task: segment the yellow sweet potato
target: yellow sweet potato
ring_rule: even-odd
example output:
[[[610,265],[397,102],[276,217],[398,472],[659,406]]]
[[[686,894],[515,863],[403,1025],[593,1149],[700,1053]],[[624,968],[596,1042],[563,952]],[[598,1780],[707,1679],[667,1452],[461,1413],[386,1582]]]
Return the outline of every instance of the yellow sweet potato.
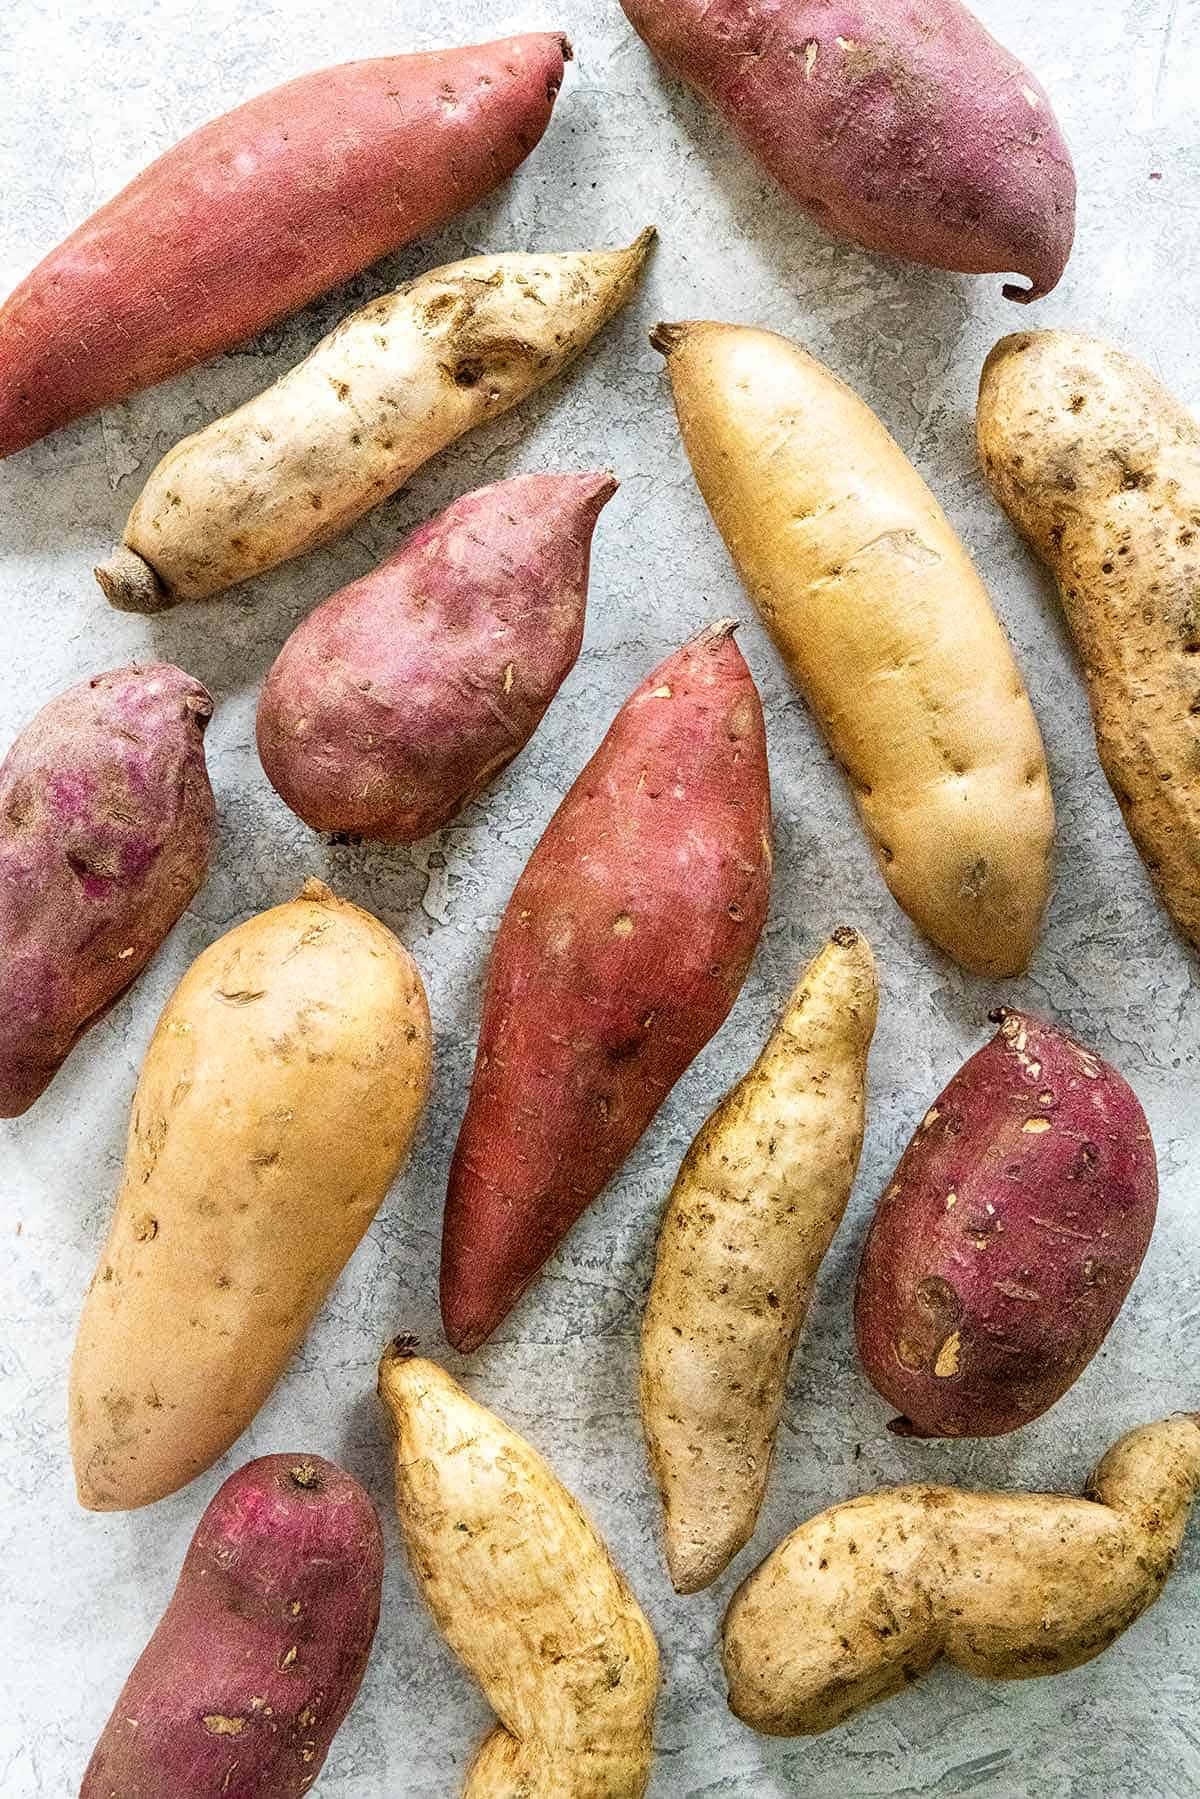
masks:
[[[134,1099],[124,1174],[113,1224],[85,1303],[72,1366],[70,1409],[72,1449],[81,1504],[98,1511],[134,1508],[170,1494],[207,1468],[237,1439],[267,1396],[376,1212],[407,1152],[426,1099],[430,1070],[430,1023],[421,975],[408,952],[379,921],[310,881],[298,899],[247,920],[201,953],[168,1002],[148,1050]]]
[[[414,1575],[446,1639],[483,1688],[501,1723],[472,1762],[464,1793],[469,1799],[640,1799],[649,1781],[652,1721],[658,1683],[658,1652],[651,1629],[591,1522],[538,1454],[519,1436],[471,1398],[438,1366],[417,1356],[402,1339],[388,1348],[381,1362],[379,1388],[395,1438],[397,1508]]]
[[[664,1215],[642,1334],[641,1403],[649,1456],[665,1509],[667,1560],[675,1590],[690,1594],[712,1583],[751,1536],[764,1495],[790,1360],[811,1299],[816,1274],[845,1211],[861,1151],[865,1121],[866,1061],[876,1022],[877,984],[871,949],[859,934],[842,926],[807,967],[756,1063],[705,1123],[682,1164]]]
[[[1010,336],[995,347],[984,366],[979,399],[978,436],[983,469],[1003,506],[1055,576],[1086,679],[1099,757],[1134,842],[1177,927],[1200,949],[1200,510],[1200,423],[1138,360],[1109,344],[1073,332],[1048,331]]]
[[[731,1707],[741,1719],[766,1735],[814,1734],[832,1727],[866,1706],[896,1694],[943,1656],[970,1674],[992,1679],[1028,1678],[1067,1671],[1102,1653],[1160,1594],[1177,1555],[1200,1478],[1200,1417],[1181,1414],[1130,1432],[1104,1456],[1082,1499],[1056,1494],[980,1493],[924,1484],[885,1489],[822,1512],[791,1534],[737,1590],[724,1620],[724,1662]]]
[[[847,774],[889,888],[923,933],[967,968],[992,977],[1016,974],[1031,956],[1048,892],[1053,809],[1040,733],[1009,646],[980,580],[930,490],[868,407],[809,354],[770,332],[706,322],[657,327],[652,340],[666,354],[683,440],[702,493],[765,624]]]

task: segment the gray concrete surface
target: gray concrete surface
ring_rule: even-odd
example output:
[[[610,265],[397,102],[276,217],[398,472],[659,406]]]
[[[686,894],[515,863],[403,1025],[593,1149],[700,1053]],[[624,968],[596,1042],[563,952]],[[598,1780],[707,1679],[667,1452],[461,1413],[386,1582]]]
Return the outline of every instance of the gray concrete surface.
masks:
[[[659,658],[711,615],[736,611],[767,709],[780,849],[771,918],[749,981],[728,1024],[681,1082],[642,1144],[498,1337],[465,1370],[471,1388],[542,1447],[606,1532],[660,1633],[665,1677],[657,1728],[656,1799],[837,1799],[924,1794],[1085,1799],[1200,1792],[1200,1527],[1161,1603],[1095,1665],[1050,1682],[987,1686],[949,1671],[814,1742],[758,1739],[727,1712],[714,1644],[731,1587],[800,1517],[864,1486],[920,1474],[980,1483],[1075,1486],[1107,1443],[1133,1422],[1197,1403],[1199,970],[1157,906],[1096,764],[1082,687],[1050,588],[984,490],[972,452],[972,405],[979,366],[996,336],[1031,323],[1094,327],[1139,351],[1184,398],[1200,401],[1199,8],[1195,0],[979,0],[984,19],[1035,66],[1052,94],[1082,177],[1079,240],[1066,281],[1030,315],[1002,300],[998,283],[916,271],[837,245],[788,207],[701,106],[661,79],[613,0],[455,7],[222,0],[11,0],[0,15],[0,288],[8,288],[63,233],[186,128],[289,75],[339,59],[553,24],[567,28],[578,52],[545,142],[513,182],[481,207],[258,342],[0,464],[0,742],[64,684],[142,654],[167,655],[206,680],[219,700],[208,743],[222,826],[213,876],[159,958],[25,1119],[3,1128],[0,1284],[0,1794],[55,1799],[72,1792],[122,1681],[171,1590],[189,1534],[223,1475],[254,1453],[304,1447],[344,1461],[390,1513],[388,1454],[372,1387],[379,1347],[400,1328],[440,1355],[435,1271],[445,1170],[465,1095],[487,944],[524,857],[620,700]],[[73,1501],[64,1424],[66,1364],[80,1302],[111,1207],[135,1075],[158,1009],[192,956],[235,921],[290,894],[310,870],[385,917],[421,960],[436,1021],[437,1092],[414,1157],[286,1378],[227,1461],[172,1499],[134,1516],[85,1516]],[[966,977],[916,938],[877,877],[842,783],[747,605],[688,475],[648,324],[695,314],[763,323],[797,336],[861,390],[929,478],[980,563],[1015,642],[1046,734],[1059,810],[1058,887],[1030,975],[1003,988]],[[1102,1354],[1051,1415],[1009,1440],[956,1446],[899,1444],[853,1360],[848,1310],[857,1248],[874,1199],[925,1103],[985,1032],[985,1012],[1001,998],[1047,1009],[1123,1066],[1144,1099],[1161,1151],[1160,1222],[1142,1275]],[[663,233],[644,291],[573,375],[432,465],[341,543],[219,602],[144,621],[108,611],[89,575],[158,456],[181,435],[251,394],[296,360],[349,305],[420,269],[476,250],[625,241],[648,219]],[[862,1173],[795,1364],[769,1499],[754,1543],[708,1595],[676,1600],[664,1577],[634,1400],[635,1351],[659,1208],[688,1140],[721,1090],[750,1060],[801,959],[841,919],[863,926],[878,950],[885,988]],[[330,847],[292,818],[261,777],[252,740],[255,687],[288,631],[313,603],[391,550],[406,529],[462,491],[511,471],[612,462],[624,485],[599,524],[586,649],[530,751],[466,817],[412,852]],[[421,1608],[391,1521],[384,1616],[365,1686],[318,1783],[323,1799],[435,1799],[456,1792],[488,1713]]]

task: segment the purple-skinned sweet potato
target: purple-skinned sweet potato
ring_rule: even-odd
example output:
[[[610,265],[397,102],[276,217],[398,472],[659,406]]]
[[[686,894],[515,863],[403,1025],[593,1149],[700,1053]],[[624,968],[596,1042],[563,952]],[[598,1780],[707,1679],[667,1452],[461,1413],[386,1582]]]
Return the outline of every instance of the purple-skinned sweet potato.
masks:
[[[1075,180],[1072,164],[1045,91],[1019,60],[998,44],[959,0],[621,0],[628,18],[665,66],[709,99],[782,187],[825,227],[870,249],[963,273],[1019,272],[1030,286],[1005,285],[1005,296],[1022,302],[1042,297],[1056,285],[1068,260],[1074,233]]]
[[[447,1338],[459,1350],[475,1349],[497,1328],[560,1240],[623,1163],[673,1086],[726,1018],[747,973],[766,916],[772,856],[765,728],[759,695],[725,620],[674,652],[624,703],[604,740],[557,809],[513,891],[491,954],[473,1083],[450,1172],[443,1231],[441,1301]]]
[[[79,1799],[297,1799],[309,1792],[362,1680],[379,1617],[384,1549],[378,1516],[368,1494],[349,1474],[313,1455],[274,1455],[252,1461],[226,1480],[200,1520],[167,1610],[126,1682],[85,1773]]]
[[[315,829],[404,844],[422,838],[459,812],[527,743],[578,655],[584,626],[591,539],[599,512],[617,487],[610,474],[524,474],[465,495],[414,533],[387,562],[318,606],[288,639],[264,683],[256,719],[259,753],[267,776],[290,808]]]
[[[1117,1070],[1046,1022],[1002,1008],[996,1037],[966,1062],[922,1120],[878,1206],[863,1252],[855,1295],[855,1326],[861,1363],[877,1390],[904,1415],[890,1425],[898,1434],[925,1437],[1004,1435],[1042,1414],[1072,1385],[1103,1342],[1133,1283],[1151,1238],[1157,1203],[1157,1162],[1146,1118],[1134,1094]]]
[[[82,1034],[106,1012],[140,973],[195,895],[206,876],[214,828],[214,810],[202,739],[214,706],[203,685],[169,663],[127,666],[93,677],[54,697],[25,727],[0,767],[0,1116],[18,1116],[38,1099]]]

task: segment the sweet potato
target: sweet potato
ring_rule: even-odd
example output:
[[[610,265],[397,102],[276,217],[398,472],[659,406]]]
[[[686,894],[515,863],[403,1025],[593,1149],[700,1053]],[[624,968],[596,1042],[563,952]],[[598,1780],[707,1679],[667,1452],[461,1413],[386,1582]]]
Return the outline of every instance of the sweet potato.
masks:
[[[757,690],[731,635],[731,621],[720,621],[669,657],[631,696],[553,817],[513,891],[491,954],[473,1084],[450,1171],[443,1232],[441,1299],[446,1335],[459,1350],[476,1349],[502,1321],[559,1241],[622,1164],[676,1081],[724,1020],[745,978],[765,917],[771,869],[771,822],[764,722]]]
[[[395,1439],[396,1504],[414,1576],[445,1638],[482,1687],[500,1722],[471,1764],[464,1799],[640,1799],[648,1784],[659,1656],[651,1628],[590,1520],[530,1445],[466,1394],[446,1373],[399,1341],[381,1359],[379,1389]]]
[[[548,122],[569,49],[559,35],[539,32],[476,46],[350,63],[305,76],[256,98],[205,126],[164,154],[46,258],[0,308],[0,456],[7,456],[78,416],[123,398],[251,336],[479,199],[513,171],[539,140]]]
[[[528,742],[578,654],[583,634],[591,540],[599,511],[617,487],[608,473],[519,476],[469,494],[417,531],[388,562],[320,605],[289,638],[268,676],[258,705],[257,742],[266,775],[289,806],[314,829],[410,843],[438,828],[480,793]]]
[[[198,891],[207,873],[214,826],[214,808],[202,738],[212,711],[212,698],[201,684],[173,665],[155,663],[119,668],[82,682],[53,698],[25,727],[0,767],[0,1117],[19,1116],[42,1094],[75,1044],[136,979]]]
[[[871,951],[862,936],[842,926],[803,972],[782,1016],[755,1064],[703,1125],[682,1165],[664,1215],[642,1333],[641,1407],[650,1460],[665,1508],[667,1562],[676,1592],[693,1593],[711,1584],[752,1536],[764,1494],[790,1361],[811,1300],[816,1274],[845,1211],[861,1152],[865,1119],[866,1062],[877,1015],[877,983]]]
[[[821,1512],[787,1537],[734,1594],[724,1622],[724,1663],[731,1709],[752,1728],[770,1735],[816,1734],[899,1692],[943,1657],[970,1674],[987,1679],[1018,1679],[1062,1673],[1096,1657],[1158,1598],[1175,1562],[1200,1478],[1200,1417],[1180,1414],[1128,1433],[1104,1456],[1081,1500],[1059,1494],[981,1493],[925,1484],[884,1489]]]
[[[997,976],[1019,973],[1030,960],[1048,893],[1054,814],[1041,738],[1019,672],[983,585],[934,497],[878,419],[854,393],[799,347],[769,332],[705,322],[658,327],[652,339],[666,355],[682,437],[702,494],[774,641],[848,777],[885,879],[902,907],[933,942],[973,972]]]
[[[1200,520],[1200,425],[1142,364],[1113,346],[1072,332],[1049,331],[1006,338],[991,352],[982,374],[977,432],[984,471],[1003,506],[1055,575],[1086,678],[1100,760],[1139,853],[1176,925],[1200,949]]]
[[[177,1587],[162,1618],[126,1683],[84,1775],[80,1799],[297,1799],[309,1792],[361,1683],[380,1612],[384,1547],[378,1517],[367,1492],[349,1475],[317,1456],[274,1455],[250,1462],[226,1481],[206,1510],[189,1547]]]
[[[1137,1274],[1150,1240],[1157,1204],[1157,1164],[1147,1121],[1136,1097],[1117,1071],[1050,1025],[1022,1013],[1000,1010],[997,1036],[965,1064],[926,1114],[877,1208],[862,1254],[855,1300],[855,1326],[862,1365],[879,1392],[904,1413],[890,1428],[917,1437],[1003,1435],[1040,1415],[1072,1385],[1103,1342]]]
[[[247,920],[202,952],[167,1004],[145,1058],[133,1104],[125,1168],[115,1216],[84,1306],[71,1375],[70,1436],[81,1504],[95,1510],[142,1506],[176,1490],[212,1464],[237,1439],[266,1397],[377,1211],[409,1147],[426,1099],[430,1069],[430,1023],[421,977],[410,955],[383,925],[313,880],[296,900]]]
[[[1070,253],[1074,233],[1075,181],[1071,160],[1044,89],[1018,60],[998,44],[959,0],[621,0],[628,18],[664,64],[710,100],[765,168],[821,225],[870,249],[963,273],[1020,272],[1031,285],[1005,284],[1005,297],[1024,302],[1044,296],[1057,284]]]
[[[257,397],[176,446],[159,464],[131,512],[120,551],[95,572],[108,599],[119,608],[153,612],[184,599],[206,598],[335,537],[403,484],[421,464],[473,427],[500,416],[562,371],[630,297],[654,234],[648,229],[627,250],[481,256],[433,270],[409,286],[377,299],[342,322],[304,361]]]

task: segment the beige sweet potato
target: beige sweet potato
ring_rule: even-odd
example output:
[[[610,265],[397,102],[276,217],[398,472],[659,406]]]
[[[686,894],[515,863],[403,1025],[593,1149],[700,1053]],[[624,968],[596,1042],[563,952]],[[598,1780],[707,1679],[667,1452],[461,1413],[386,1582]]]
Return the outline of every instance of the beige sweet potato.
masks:
[[[471,1765],[464,1792],[469,1799],[638,1799],[646,1790],[650,1771],[652,1722],[658,1684],[658,1651],[650,1627],[591,1522],[541,1458],[524,1440],[466,1394],[446,1373],[399,1341],[383,1354],[378,1385],[395,1440],[397,1509],[414,1576],[444,1636],[481,1685],[500,1722]]]
[[[267,1396],[381,1204],[407,1152],[426,1099],[430,1074],[430,1023],[421,976],[411,956],[383,924],[314,881],[295,900],[249,919],[203,951],[167,1003],[147,1053],[134,1099],[124,1172],[114,1220],[83,1308],[71,1374],[70,1429],[80,1502],[95,1510],[129,1509],[170,1494],[207,1468],[237,1439]]]
[[[648,229],[627,250],[480,256],[440,268],[348,316],[300,365],[239,409],[176,445],[152,473],[127,522],[123,547],[95,572],[110,602],[123,609],[154,612],[181,600],[205,598],[339,536],[361,516],[404,484],[420,465],[473,427],[500,416],[565,369],[631,295],[655,233]]]
[[[1002,504],[1055,576],[1086,678],[1099,757],[1137,849],[1175,923],[1196,948],[1200,941],[1200,423],[1142,363],[1112,345],[1073,332],[1051,331],[1010,336],[995,347],[984,366],[979,398],[978,437],[983,469]]]
[[[847,775],[885,879],[900,904],[932,941],[974,973],[996,976],[1019,973],[1031,958],[1048,893],[1054,816],[1041,738],[1022,680],[985,588],[930,490],[868,406],[798,346],[770,332],[701,321],[657,328],[652,340],[665,353],[683,440],[701,491],[767,628]]]
[[[1081,1499],[1055,1494],[980,1493],[924,1484],[890,1488],[841,1504],[812,1518],[783,1541],[735,1593],[724,1622],[724,1663],[732,1710],[752,1728],[771,1735],[814,1734],[828,1729],[865,1707],[896,1694],[944,1657],[968,1673],[987,1679],[1017,1679],[1060,1673],[1085,1663],[1106,1649],[1159,1596],[1175,1561],[1200,1479],[1200,1416],[1181,1414],[1130,1432],[1105,1455]]]
[[[708,1118],[683,1162],[665,1211],[642,1332],[641,1407],[650,1461],[664,1504],[667,1562],[676,1591],[690,1594],[710,1584],[751,1537],[764,1495],[790,1362],[822,1262],[847,1205],[861,1150],[865,1120],[866,1062],[876,1020],[877,984],[871,949],[859,934],[842,926],[804,970],[781,1017],[755,1064]]]

